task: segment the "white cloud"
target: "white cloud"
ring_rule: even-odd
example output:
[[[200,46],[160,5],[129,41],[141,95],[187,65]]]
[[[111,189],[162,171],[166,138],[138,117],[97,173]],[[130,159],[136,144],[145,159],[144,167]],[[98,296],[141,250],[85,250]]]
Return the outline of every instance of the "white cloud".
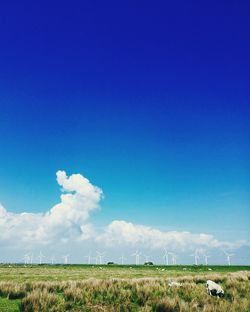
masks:
[[[136,247],[138,246],[153,249],[157,249],[166,247],[171,249],[183,251],[202,247],[209,248],[238,248],[245,244],[245,241],[239,241],[231,243],[227,242],[219,241],[211,235],[202,233],[198,234],[194,234],[189,232],[173,231],[162,231],[147,226],[132,224],[134,223],[119,220],[115,220],[108,225],[104,233],[99,236],[96,240],[103,242],[107,246],[111,246],[115,245]]]
[[[69,223],[81,226],[84,222],[88,219],[90,212],[96,209],[102,197],[102,190],[99,188],[91,184],[88,179],[79,174],[74,174],[67,178],[65,171],[58,171],[56,175],[57,175],[57,181],[60,186],[62,186],[62,191],[67,193],[61,195],[61,202],[53,207],[49,212],[45,214],[46,222],[48,224],[55,225]]]
[[[58,184],[62,187],[61,201],[45,213],[23,213],[17,214],[9,212],[0,204],[0,241],[8,241],[15,245],[21,245],[23,242],[30,245],[35,244],[46,244],[74,239],[88,239],[93,235],[94,231],[91,225],[86,222],[89,217],[90,212],[97,208],[102,197],[102,190],[92,185],[86,178],[79,174],[74,174],[68,177],[64,170],[56,172]]]
[[[102,198],[103,194],[101,189],[91,184],[88,179],[79,174],[73,174],[68,177],[65,171],[58,171],[56,174],[58,183],[62,188],[61,201],[45,213],[12,213],[8,211],[0,204],[0,242],[1,246],[10,246],[16,248],[32,248],[32,246],[42,245],[59,246],[60,243],[71,245],[76,242],[86,242],[92,246],[97,245],[108,248],[117,248],[121,247],[134,248],[162,249],[164,247],[182,251],[199,248],[238,248],[246,244],[246,241],[226,242],[220,241],[216,239],[211,235],[202,233],[196,234],[188,232],[172,231],[162,231],[147,226],[139,225],[120,220],[112,221],[101,233],[97,233],[94,229],[93,225],[89,223],[89,217],[92,211],[97,209]]]

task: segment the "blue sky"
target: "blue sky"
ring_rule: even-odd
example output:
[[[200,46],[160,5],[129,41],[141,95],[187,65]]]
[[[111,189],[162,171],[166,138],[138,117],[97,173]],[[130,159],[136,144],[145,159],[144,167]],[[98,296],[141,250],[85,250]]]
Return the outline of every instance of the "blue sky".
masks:
[[[0,203],[9,211],[17,213],[26,212],[46,212],[59,201],[60,189],[55,179],[56,170],[65,170],[67,174],[80,173],[102,189],[105,196],[100,209],[90,217],[97,228],[103,229],[113,220],[121,220],[151,226],[165,231],[172,230],[211,234],[222,240],[249,240],[249,161],[250,157],[249,130],[250,111],[249,106],[249,5],[248,1],[207,3],[181,1],[152,3],[146,2],[127,3],[88,1],[71,3],[57,2],[50,3],[42,2],[9,3],[1,4],[0,17],[0,134]]]

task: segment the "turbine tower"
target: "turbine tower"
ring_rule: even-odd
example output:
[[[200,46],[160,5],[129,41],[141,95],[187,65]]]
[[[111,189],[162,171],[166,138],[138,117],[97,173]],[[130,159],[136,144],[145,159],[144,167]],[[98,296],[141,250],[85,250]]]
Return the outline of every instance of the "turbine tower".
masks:
[[[30,264],[33,264],[33,253],[31,253],[30,256]]]
[[[176,254],[175,254],[172,252],[167,253],[172,256],[172,264],[175,265],[176,265],[176,261],[177,257]]]
[[[210,256],[206,254],[204,254],[205,265],[207,266],[208,264],[208,259]]]
[[[195,250],[195,253],[190,255],[190,256],[194,257],[195,265],[198,265],[198,260],[199,258],[197,250]]]
[[[69,254],[67,255],[62,256],[62,257],[64,260],[64,264],[66,264],[67,266],[68,262]]]
[[[231,257],[235,255],[234,254],[230,254],[223,250],[223,251],[226,256],[227,262],[230,267],[231,264]]]
[[[137,250],[136,252],[131,255],[136,257],[135,258],[136,265],[139,265],[140,261],[140,257],[141,253]]]
[[[164,248],[164,253],[163,257],[165,260],[165,264],[168,265],[169,265],[169,255],[172,254],[165,249],[167,248]]]
[[[25,265],[29,263],[30,262],[30,258],[29,254],[25,254],[23,258],[24,259],[24,263]]]
[[[126,259],[123,254],[122,255],[119,259],[120,261],[121,259],[121,264],[123,265],[124,264],[124,260],[126,260]]]
[[[41,250],[38,257],[40,266],[42,263],[42,259],[46,257],[42,254]]]
[[[54,254],[53,256],[52,254],[51,261],[52,266],[53,265],[55,260]]]
[[[91,253],[90,253],[86,256],[83,257],[87,258],[88,264],[92,263],[91,262]]]
[[[99,264],[103,264],[103,262],[104,252],[102,252],[96,251],[97,256],[97,260],[99,257]]]

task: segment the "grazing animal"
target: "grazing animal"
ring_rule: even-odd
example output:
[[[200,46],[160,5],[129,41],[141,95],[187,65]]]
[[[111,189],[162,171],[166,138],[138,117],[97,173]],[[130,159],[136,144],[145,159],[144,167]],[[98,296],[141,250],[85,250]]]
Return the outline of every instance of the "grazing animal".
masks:
[[[210,280],[207,280],[207,281],[206,285],[208,294],[211,296],[223,297],[224,296],[224,292],[221,286],[214,282]]]

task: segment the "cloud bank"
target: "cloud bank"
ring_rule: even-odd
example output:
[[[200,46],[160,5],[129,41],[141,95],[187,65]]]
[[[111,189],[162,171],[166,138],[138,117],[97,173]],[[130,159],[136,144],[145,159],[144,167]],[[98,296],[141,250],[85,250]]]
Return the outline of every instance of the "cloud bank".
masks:
[[[245,241],[228,242],[215,239],[213,235],[206,234],[202,233],[196,234],[184,231],[162,231],[146,226],[134,224],[130,222],[115,220],[108,225],[104,233],[97,238],[109,247],[116,245],[124,246],[124,245],[136,247],[137,246],[141,246],[152,249],[161,249],[165,247],[175,250],[177,249],[181,251],[190,250],[200,247],[209,248],[239,248],[245,244]]]
[[[56,242],[65,242],[71,239],[83,240],[88,239],[94,235],[92,225],[86,222],[91,212],[98,208],[102,195],[101,189],[91,184],[88,179],[79,174],[74,174],[68,177],[65,171],[58,171],[56,174],[58,183],[62,188],[62,193],[60,198],[60,202],[53,207],[46,213],[21,213],[17,214],[9,212],[0,204],[0,241],[10,242],[14,245],[20,245],[23,243],[30,245],[35,244],[48,244]]]
[[[228,242],[217,240],[213,235],[202,233],[197,234],[195,233],[176,231],[161,231],[157,229],[142,225],[135,224],[121,220],[114,220],[101,232],[95,231],[94,227],[89,221],[91,213],[98,208],[103,195],[102,189],[90,183],[90,181],[80,174],[74,174],[67,176],[66,172],[59,170],[56,174],[58,184],[61,186],[62,193],[60,197],[60,202],[45,213],[12,213],[8,211],[0,204],[0,242],[1,246],[10,245],[14,247],[60,244],[85,241],[110,248],[129,247],[136,248],[161,249],[164,247],[182,251],[200,248],[239,248],[247,244],[245,241]]]

